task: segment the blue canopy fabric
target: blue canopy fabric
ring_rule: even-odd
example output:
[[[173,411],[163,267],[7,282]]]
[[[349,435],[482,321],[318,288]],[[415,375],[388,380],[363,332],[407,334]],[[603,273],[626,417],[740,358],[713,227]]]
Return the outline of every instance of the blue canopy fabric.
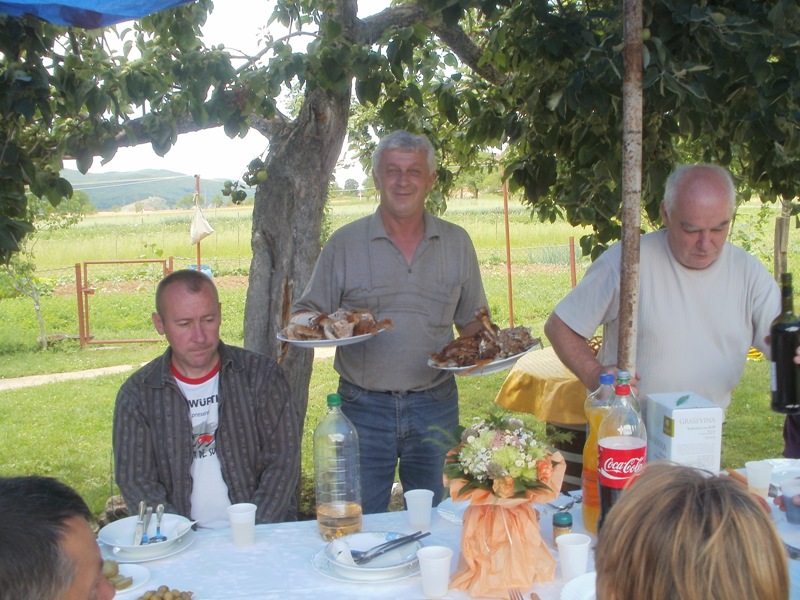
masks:
[[[0,13],[16,17],[31,15],[54,24],[92,29],[111,25],[144,17],[150,14],[191,2],[195,0],[58,0],[46,1],[18,0],[14,2],[0,2]]]

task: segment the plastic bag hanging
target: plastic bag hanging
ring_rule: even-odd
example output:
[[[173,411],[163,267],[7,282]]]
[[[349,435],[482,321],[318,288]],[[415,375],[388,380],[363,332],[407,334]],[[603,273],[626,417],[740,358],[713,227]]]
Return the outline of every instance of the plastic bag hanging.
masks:
[[[194,213],[192,218],[190,230],[191,240],[191,244],[196,244],[215,231],[203,215],[199,205],[199,194],[195,193],[194,198],[195,202]]]

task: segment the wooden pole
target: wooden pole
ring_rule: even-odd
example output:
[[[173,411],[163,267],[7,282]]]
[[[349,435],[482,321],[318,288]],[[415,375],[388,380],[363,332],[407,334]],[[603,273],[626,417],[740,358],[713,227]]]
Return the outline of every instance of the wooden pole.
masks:
[[[572,288],[575,288],[577,283],[576,270],[575,245],[574,240],[574,236],[569,236],[569,257],[570,263],[571,285]]]
[[[642,67],[642,28],[643,16],[641,0],[623,0],[624,22],[623,26],[624,50],[623,110],[622,205],[622,248],[619,317],[620,322],[617,363],[618,368],[635,373],[636,342],[638,311],[642,162]]]
[[[201,273],[201,251],[200,240],[196,244],[196,255],[197,271]],[[199,202],[200,186],[200,175],[195,175],[196,182],[195,193],[195,199],[196,207]]]
[[[508,211],[508,193],[507,184],[504,180],[503,185],[503,197],[504,207],[505,229],[506,257],[507,283],[507,287],[509,311],[509,326],[514,328],[513,297],[511,260],[510,243],[509,216]]]

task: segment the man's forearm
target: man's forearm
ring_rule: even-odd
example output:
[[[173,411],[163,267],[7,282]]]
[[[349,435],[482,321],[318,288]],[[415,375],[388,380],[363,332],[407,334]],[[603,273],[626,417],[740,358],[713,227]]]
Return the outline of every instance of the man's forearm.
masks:
[[[544,331],[556,354],[563,364],[568,367],[589,390],[594,390],[599,384],[599,377],[605,370],[602,364],[598,361],[584,337],[574,331],[555,314],[551,313],[544,327]]]

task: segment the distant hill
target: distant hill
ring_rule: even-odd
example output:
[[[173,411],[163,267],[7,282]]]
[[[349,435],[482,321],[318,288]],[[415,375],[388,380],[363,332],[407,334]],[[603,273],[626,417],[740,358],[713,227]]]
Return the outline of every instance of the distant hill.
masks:
[[[194,194],[196,182],[194,176],[166,170],[144,170],[129,172],[114,172],[82,175],[79,171],[66,169],[60,174],[72,184],[74,189],[86,192],[92,204],[100,211],[106,211],[132,204],[153,197],[164,199],[168,207],[174,207],[179,200],[185,196]],[[201,180],[201,192],[206,203],[221,193],[222,181]]]

